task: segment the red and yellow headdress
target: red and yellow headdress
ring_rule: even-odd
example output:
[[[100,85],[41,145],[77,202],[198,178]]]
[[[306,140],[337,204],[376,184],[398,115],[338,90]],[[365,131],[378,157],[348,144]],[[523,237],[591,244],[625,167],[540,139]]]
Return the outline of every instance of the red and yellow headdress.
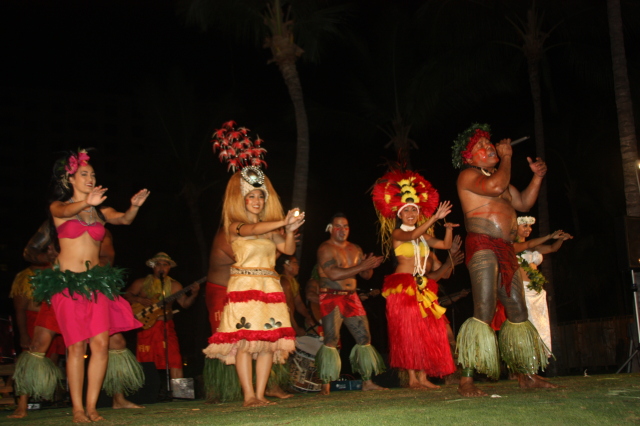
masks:
[[[419,210],[420,214],[418,224],[422,223],[435,212],[439,202],[439,194],[429,181],[416,172],[395,170],[387,173],[377,181],[372,190],[372,197],[380,224],[380,235],[385,256],[390,252],[391,242],[391,235],[396,226],[396,219],[403,208],[409,205],[415,205]]]

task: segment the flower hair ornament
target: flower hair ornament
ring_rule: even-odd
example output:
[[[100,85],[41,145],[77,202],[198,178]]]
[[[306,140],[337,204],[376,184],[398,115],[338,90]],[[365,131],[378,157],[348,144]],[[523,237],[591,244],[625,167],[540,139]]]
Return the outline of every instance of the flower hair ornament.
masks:
[[[234,173],[237,169],[241,170],[241,187],[242,195],[245,196],[253,190],[258,189],[262,190],[265,195],[265,203],[269,195],[266,186],[264,186],[265,178],[264,172],[259,168],[262,166],[267,167],[267,163],[263,159],[264,155],[267,151],[261,147],[262,141],[258,136],[253,142],[248,135],[249,129],[242,127],[235,128],[236,124],[234,121],[228,121],[222,124],[222,128],[215,131],[212,136],[213,152],[217,153],[221,162],[226,161],[228,165],[227,171],[232,170]]]
[[[529,216],[521,216],[517,218],[517,225],[524,225],[526,224],[531,225],[535,224],[536,220],[535,217]]]
[[[483,137],[489,140],[491,136],[490,132],[491,132],[489,124],[484,124],[474,123],[467,129],[464,132],[460,133],[454,141],[452,148],[452,163],[455,168],[461,168],[464,163],[464,159],[471,159],[471,151],[477,142]]]
[[[396,226],[396,219],[404,208],[414,205],[419,211],[418,223],[422,223],[435,212],[439,202],[439,194],[429,181],[416,172],[395,170],[387,173],[375,183],[372,192],[372,198],[380,224],[380,236],[385,257],[389,254],[391,243],[391,235]]]
[[[86,149],[82,149],[78,148],[77,152],[72,152],[68,157],[56,163],[55,170],[55,174],[58,178],[59,183],[65,188],[69,190],[69,177],[75,174],[79,167],[88,165],[90,158]]]

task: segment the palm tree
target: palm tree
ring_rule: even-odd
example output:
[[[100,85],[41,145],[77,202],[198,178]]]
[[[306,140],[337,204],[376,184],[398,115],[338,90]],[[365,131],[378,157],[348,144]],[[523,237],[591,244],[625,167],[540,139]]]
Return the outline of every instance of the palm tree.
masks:
[[[347,8],[343,6],[334,6],[320,7],[318,2],[310,0],[192,0],[186,11],[187,22],[196,24],[203,30],[214,27],[226,34],[233,34],[236,39],[251,39],[254,43],[270,49],[272,56],[268,63],[276,63],[287,87],[294,108],[297,133],[296,155],[292,199],[292,205],[304,210],[306,202],[309,162],[309,149],[310,145],[309,126],[304,101],[302,86],[296,64],[302,56],[311,62],[317,60],[319,43],[324,37],[337,36],[339,26],[346,15]]]
[[[640,217],[640,189],[638,185],[638,161],[637,142],[631,94],[627,69],[627,62],[624,44],[623,27],[620,0],[607,0],[607,10],[613,68],[615,96],[617,111],[621,153],[623,166],[624,188],[626,203],[626,212],[628,216]]]

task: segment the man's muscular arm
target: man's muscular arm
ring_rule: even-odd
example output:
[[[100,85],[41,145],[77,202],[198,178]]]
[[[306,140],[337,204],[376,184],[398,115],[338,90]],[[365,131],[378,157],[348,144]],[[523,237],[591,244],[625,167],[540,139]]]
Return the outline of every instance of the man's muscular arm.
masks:
[[[24,296],[20,295],[13,296],[13,302],[15,311],[16,319],[16,324],[19,331],[20,343],[21,348],[25,350],[29,348],[31,341],[30,337],[27,330],[27,312],[30,301],[30,299]]]
[[[364,271],[367,271],[379,266],[382,261],[382,257],[376,257],[372,255],[364,258],[359,264],[352,267],[346,268],[339,267],[334,250],[327,244],[322,244],[318,250],[318,262],[327,278],[333,281],[338,281],[354,277]]]
[[[500,159],[500,162],[495,172],[490,176],[486,176],[477,172],[472,169],[463,170],[460,175],[458,184],[461,188],[482,196],[496,197],[502,194],[508,189],[511,176],[511,164],[512,152],[510,143],[510,139],[505,139],[496,145],[496,152]]]
[[[137,279],[127,288],[125,293],[121,296],[131,304],[135,303],[139,303],[144,306],[150,306],[153,304],[151,299],[144,297],[140,296],[144,282],[144,279]]]
[[[539,156],[534,163],[530,157],[526,157],[529,165],[534,174],[533,178],[525,190],[518,192],[516,188],[512,186],[508,187],[512,198],[512,205],[517,211],[524,212],[528,212],[535,203],[537,199],[542,182],[542,180],[547,171],[546,165]]]

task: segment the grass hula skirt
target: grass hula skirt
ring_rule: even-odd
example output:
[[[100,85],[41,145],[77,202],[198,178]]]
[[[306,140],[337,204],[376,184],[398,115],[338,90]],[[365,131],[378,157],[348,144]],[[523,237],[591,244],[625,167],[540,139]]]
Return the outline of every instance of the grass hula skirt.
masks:
[[[112,300],[117,296],[121,294],[121,289],[125,286],[124,277],[124,269],[112,267],[108,264],[104,266],[96,266],[89,269],[89,262],[87,262],[87,270],[79,273],[68,270],[60,272],[58,264],[52,269],[40,269],[35,271],[35,275],[31,279],[31,283],[33,287],[33,299],[38,303],[45,301],[50,304],[52,296],[67,289],[71,297],[77,294],[85,297],[89,300],[92,300],[92,295],[96,292],[100,292]]]
[[[353,372],[359,373],[362,377],[363,380],[370,380],[375,375],[383,373],[386,369],[385,364],[381,356],[375,348],[369,344],[367,345],[360,345],[356,344],[353,348],[350,354],[350,360]]]
[[[103,384],[103,388],[109,397],[119,393],[129,395],[133,393],[144,386],[145,380],[145,376],[142,367],[130,350],[126,349],[120,350],[109,350],[108,364]]]
[[[500,366],[498,352],[498,342],[494,330],[487,324],[471,316],[460,328],[457,339],[457,344],[458,362],[465,369],[475,369],[477,372],[485,374],[489,377],[497,380],[500,375]]]
[[[499,341],[500,351],[503,359],[511,371],[524,374],[533,375],[537,373],[540,368],[543,372],[548,365],[548,358],[551,354],[549,350],[540,337],[536,329],[531,322],[527,320],[521,323],[513,323],[507,320],[503,324],[499,334]]]
[[[290,376],[289,363],[283,364],[273,364],[267,384],[267,388],[272,388],[278,386],[283,389],[288,389],[290,382]]]
[[[341,367],[341,359],[338,350],[335,348],[322,345],[316,355],[315,361],[318,375],[323,383],[327,384],[338,379],[340,375]]]
[[[47,358],[44,353],[40,353],[25,351],[17,358],[13,377],[15,382],[15,391],[16,395],[28,395],[36,400],[44,399],[49,401],[53,398],[55,391],[63,376],[59,368],[54,365],[51,359]]]
[[[227,365],[221,360],[217,358],[210,358],[206,357],[205,360],[203,374],[206,394],[208,401],[230,402],[235,401],[242,400],[243,396],[235,365]]]

